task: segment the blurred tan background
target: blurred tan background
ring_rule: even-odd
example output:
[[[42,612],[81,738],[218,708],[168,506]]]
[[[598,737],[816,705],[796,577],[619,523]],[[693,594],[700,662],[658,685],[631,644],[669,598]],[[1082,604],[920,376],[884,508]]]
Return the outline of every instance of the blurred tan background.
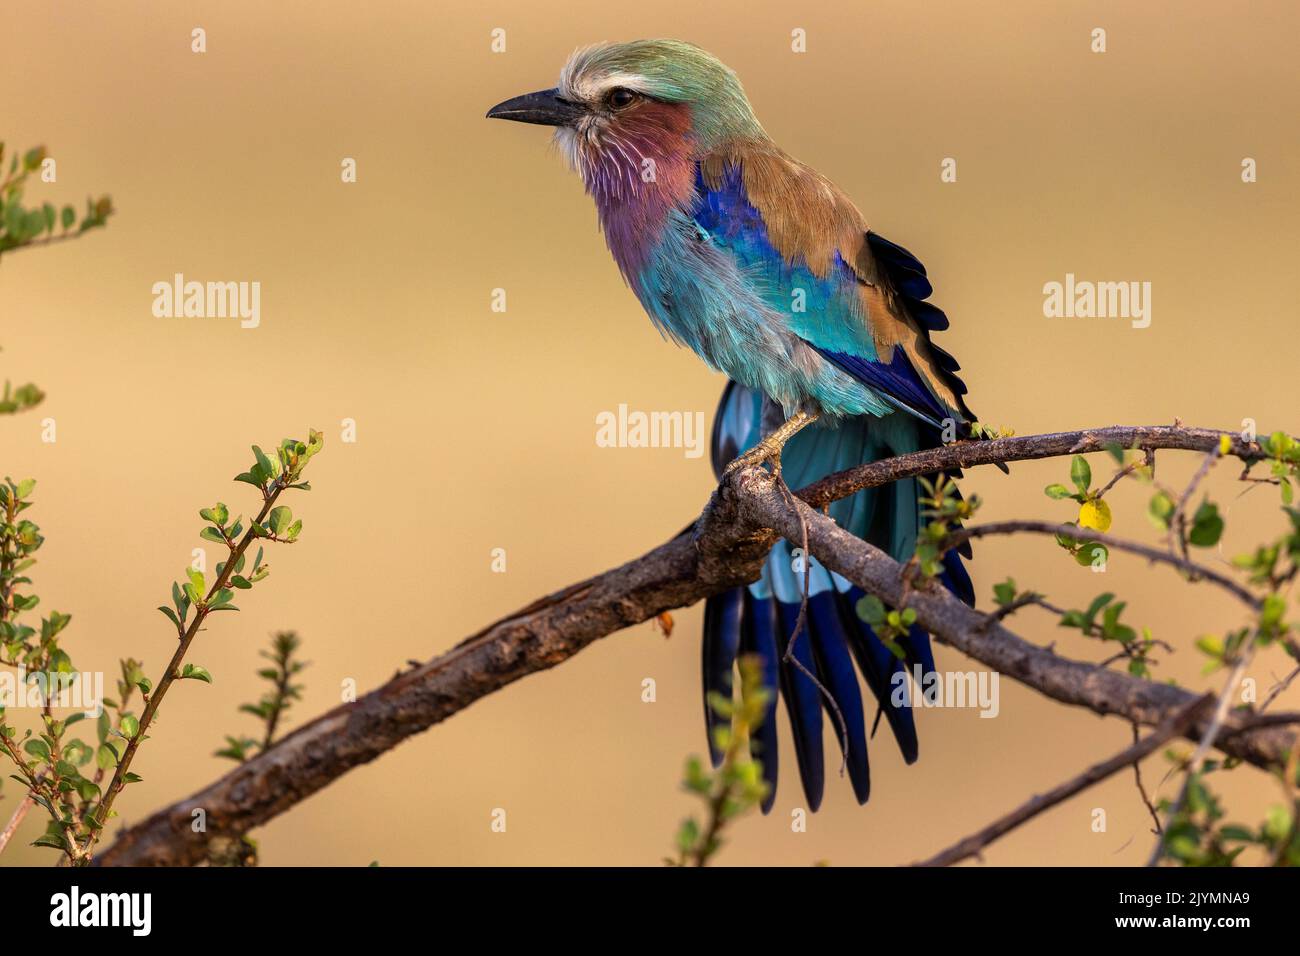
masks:
[[[146,778],[118,804],[127,822],[224,774],[231,764],[209,756],[225,734],[255,729],[235,708],[260,694],[256,655],[274,629],[297,628],[312,664],[290,726],[336,704],[345,678],[365,690],[539,595],[642,553],[682,527],[703,505],[713,484],[707,463],[671,449],[598,449],[594,421],[603,409],[712,410],[723,380],[657,336],[607,257],[591,204],[538,128],[484,121],[485,109],[511,95],[552,85],[567,54],[589,41],[669,35],[697,42],[736,68],[773,138],[842,185],[881,233],[920,255],[954,324],[939,340],[961,360],[977,413],[1022,434],[1111,423],[1187,423],[1300,431],[1293,386],[1300,95],[1292,49],[1300,16],[1289,3],[907,3],[660,3],[163,3],[12,6],[5,12],[0,135],[15,149],[45,143],[58,164],[58,183],[31,186],[28,200],[62,202],[110,192],[119,211],[104,232],[0,262],[0,372],[49,391],[39,410],[0,421],[3,472],[38,478],[36,519],[48,538],[34,572],[43,606],[73,613],[67,644],[80,668],[113,670],[130,653],[155,677],[175,641],[157,610],[199,543],[197,509],[219,499],[247,513],[253,490],[228,480],[247,465],[248,446],[323,428],[328,446],[310,468],[314,492],[290,502],[306,524],[300,545],[272,553],[272,577],[203,634],[193,654],[217,683],[179,685],[135,768]],[[603,640],[562,667],[512,686],[346,778],[256,834],[269,864],[657,864],[692,801],[676,789],[684,757],[704,747],[698,695],[699,607],[681,611],[671,640],[645,625]],[[730,864],[896,864],[923,857],[1130,741],[1128,726],[1055,705],[1005,680],[998,720],[962,710],[920,712],[922,760],[907,769],[883,735],[873,748],[874,795],[861,809],[838,778],[805,834],[791,833],[790,810],[803,804],[783,713],[783,773],[775,812],[743,821],[721,859]],[[1193,637],[1241,622],[1226,600],[1120,555],[1103,579],[1077,567],[1047,539],[982,544],[972,569],[982,602],[1007,574],[1070,607],[1110,589],[1131,601],[1125,617],[1180,647],[1158,673],[1202,686]],[[1147,814],[1127,773],[1044,816],[989,850],[990,863],[1142,863],[1150,849]],[[191,279],[262,282],[262,326],[242,331],[234,320],[153,318],[151,286],[179,271]],[[1152,281],[1153,324],[1142,331],[1119,319],[1044,319],[1042,286],[1070,272],[1082,279]],[[1065,460],[969,473],[965,487],[988,500],[982,517],[1074,517],[1040,490],[1069,473]],[[1228,556],[1278,528],[1273,490],[1241,498],[1227,466],[1209,484],[1229,510]],[[1100,659],[1107,651],[1029,611],[1015,619],[1020,632],[1072,656]],[[1276,797],[1271,780],[1242,769],[1227,790],[1235,816],[1255,821]],[[1137,487],[1113,492],[1117,531],[1155,540]],[[4,863],[53,861],[25,844],[43,826],[33,813]],[[1163,454],[1160,477],[1181,487],[1197,458]],[[1286,664],[1272,651],[1253,670],[1265,691]],[[358,183],[339,182],[342,158],[358,160]],[[508,573],[490,572],[490,549],[507,549]],[[958,159],[958,182],[940,183],[942,158]],[[1108,53],[1090,53],[1092,28],[1106,28]],[[1259,182],[1241,183],[1242,158],[1258,160]],[[0,811],[7,819],[19,790],[6,779]],[[57,443],[40,442],[42,418],[57,419]],[[507,833],[489,831],[494,807],[508,810]],[[358,442],[339,442],[342,419],[357,420]],[[1091,808],[1107,810],[1108,832],[1091,832]],[[207,30],[207,53],[190,52],[192,28]],[[807,30],[807,53],[790,52],[792,29]],[[941,668],[977,666],[940,648]],[[508,290],[508,312],[489,310],[496,287]],[[657,703],[640,702],[645,677],[657,680]],[[506,30],[506,53],[490,52],[492,29]],[[1159,784],[1167,764],[1147,762],[1148,786]]]

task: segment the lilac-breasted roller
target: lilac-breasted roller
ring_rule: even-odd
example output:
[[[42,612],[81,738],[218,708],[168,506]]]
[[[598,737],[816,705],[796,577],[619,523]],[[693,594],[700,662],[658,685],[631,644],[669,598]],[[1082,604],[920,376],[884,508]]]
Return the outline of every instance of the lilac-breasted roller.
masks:
[[[714,426],[713,461],[719,476],[742,464],[767,463],[793,487],[861,463],[934,446],[946,424],[962,435],[972,420],[954,359],[931,342],[930,333],[949,326],[944,313],[927,301],[932,290],[924,268],[909,252],[871,232],[858,208],[829,180],[784,153],[763,131],[735,74],[708,52],[674,39],[596,45],[575,53],[562,70],[558,87],[501,102],[487,116],[555,127],[557,142],[593,196],[607,244],[624,277],[659,330],[729,377]],[[758,581],[707,600],[702,659],[709,730],[720,720],[707,705],[708,691],[728,693],[738,652],[757,654],[764,662],[765,681],[787,709],[808,807],[817,809],[823,793],[822,694],[802,670],[783,661],[801,602],[803,573],[784,541],[773,550]],[[919,752],[912,712],[894,691],[903,672],[934,670],[928,635],[916,627],[900,641],[900,660],[854,612],[862,591],[813,562],[806,633],[796,641],[793,656],[825,685],[847,722],[845,763],[859,803],[870,795],[866,719],[854,659],[909,764]],[[830,506],[839,525],[904,561],[912,556],[922,518],[916,481],[907,480],[857,493]],[[778,754],[775,715],[770,713],[753,741],[770,787],[765,812],[775,798]],[[957,553],[948,553],[942,578],[966,603],[973,603],[971,584]]]

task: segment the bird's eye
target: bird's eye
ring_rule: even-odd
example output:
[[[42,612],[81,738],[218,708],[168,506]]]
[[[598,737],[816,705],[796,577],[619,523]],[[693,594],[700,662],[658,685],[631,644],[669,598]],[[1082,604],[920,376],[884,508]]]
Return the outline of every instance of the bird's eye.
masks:
[[[621,110],[627,108],[637,101],[638,96],[634,91],[624,88],[616,88],[609,93],[606,100],[608,107],[613,110]]]

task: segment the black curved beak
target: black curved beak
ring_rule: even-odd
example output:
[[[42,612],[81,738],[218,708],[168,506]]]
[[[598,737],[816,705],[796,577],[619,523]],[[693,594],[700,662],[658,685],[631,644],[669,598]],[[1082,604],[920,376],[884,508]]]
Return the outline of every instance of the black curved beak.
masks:
[[[560,98],[558,89],[549,89],[519,96],[500,103],[489,110],[486,117],[550,126],[572,126],[584,112],[582,106]]]

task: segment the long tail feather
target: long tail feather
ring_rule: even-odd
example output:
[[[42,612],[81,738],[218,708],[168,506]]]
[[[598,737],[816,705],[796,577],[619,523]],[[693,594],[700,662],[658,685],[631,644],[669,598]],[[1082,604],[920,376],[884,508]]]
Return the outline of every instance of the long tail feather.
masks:
[[[702,662],[707,726],[711,737],[720,720],[706,704],[709,692],[730,694],[736,653],[756,654],[762,661],[765,687],[783,700],[804,792],[810,810],[819,807],[824,791],[823,711],[832,716],[829,723],[838,744],[847,744],[846,767],[856,798],[865,803],[871,791],[866,706],[857,681],[860,672],[907,763],[917,760],[919,746],[913,711],[894,690],[918,671],[922,678],[935,670],[929,635],[917,626],[898,642],[905,656],[900,660],[855,612],[863,591],[812,561],[809,573],[809,603],[804,632],[797,639],[795,657],[835,699],[833,708],[801,668],[781,661],[797,620],[804,580],[790,542],[776,544],[758,582],[712,597],[706,605]],[[883,419],[866,418],[843,422],[835,429],[808,428],[790,441],[783,454],[784,476],[793,488],[847,467],[927,447],[939,438],[928,425],[898,413]],[[840,526],[904,561],[912,555],[921,521],[918,485],[911,480],[869,489],[831,505],[830,514]],[[733,457],[758,442],[766,399],[731,382],[724,393],[714,431],[714,464],[719,470]],[[778,771],[776,700],[750,742],[770,788],[764,812],[774,804]],[[958,552],[946,554],[941,581],[964,602],[974,603],[971,582]],[[721,758],[709,741],[715,763]]]

